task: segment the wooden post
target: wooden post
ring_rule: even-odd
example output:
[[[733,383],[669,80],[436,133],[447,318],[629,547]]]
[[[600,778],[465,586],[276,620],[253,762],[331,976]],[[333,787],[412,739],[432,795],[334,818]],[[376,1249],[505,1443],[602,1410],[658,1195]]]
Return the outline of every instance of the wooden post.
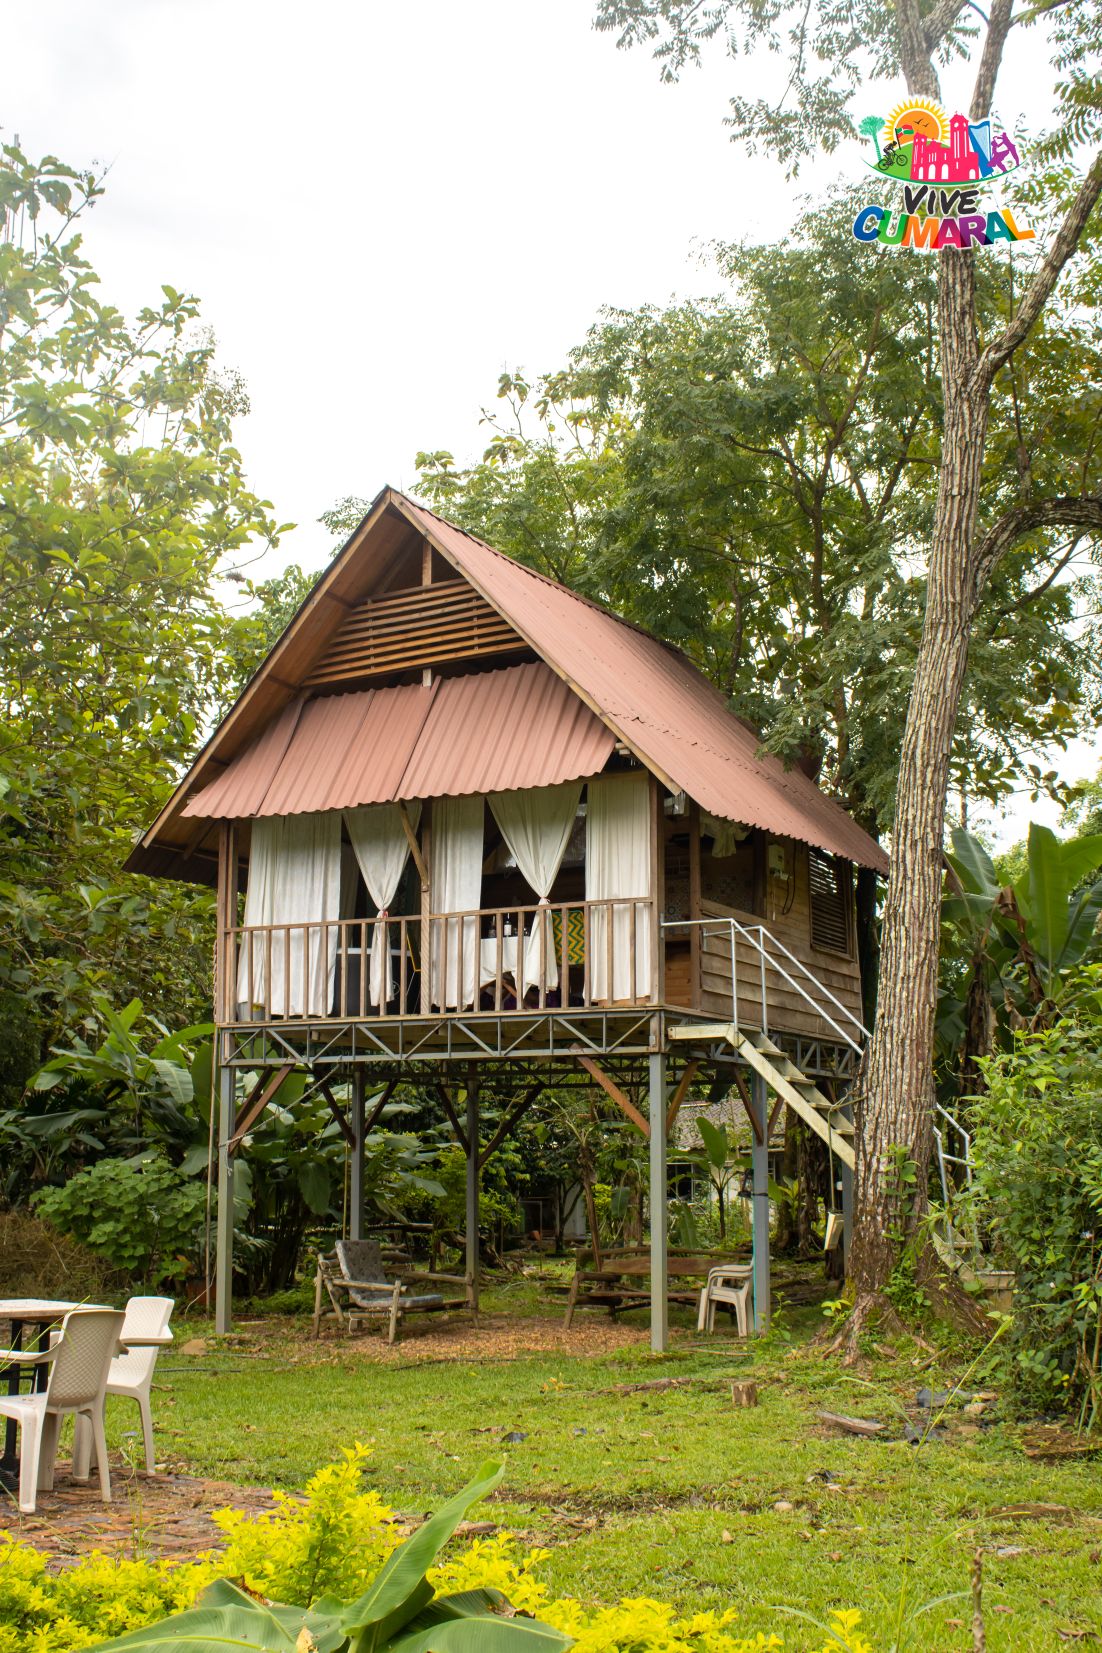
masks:
[[[466,1122],[467,1175],[466,1180],[466,1273],[470,1306],[477,1314],[479,1294],[479,1188],[480,1182],[479,1159],[480,1152],[479,1129],[478,1077],[473,1067],[468,1073],[467,1085]]]
[[[351,1119],[354,1141],[350,1147],[349,1236],[350,1240],[363,1240],[363,1191],[365,1112],[365,1077],[362,1067],[356,1067],[353,1073],[351,1091],[352,1102]]]
[[[754,1328],[756,1332],[765,1332],[770,1322],[770,1256],[768,1162],[769,1113],[767,1092],[764,1080],[755,1073],[750,1076],[751,1102],[756,1126],[751,1147],[753,1187],[752,1212]]]
[[[665,841],[662,791],[656,778],[652,773],[649,778],[650,814],[652,911],[650,945],[651,975],[651,1003],[664,1003],[664,986],[665,938],[661,925],[665,915],[664,884],[664,853]]]
[[[218,1182],[215,1285],[216,1293],[216,1332],[223,1335],[231,1330],[232,1318],[233,1231],[234,1225],[233,1168],[230,1145],[234,1130],[235,1076],[225,1059],[232,1054],[232,1036],[224,1031],[216,1031],[215,1055],[219,1059],[218,1074],[219,1120],[218,1137]]]
[[[233,1001],[236,995],[235,981],[236,963],[229,932],[236,925],[237,911],[238,860],[236,822],[220,823],[218,841],[218,877],[216,907],[216,936],[214,1002],[216,1024],[233,1021]]]
[[[688,817],[689,825],[689,920],[701,920],[702,886],[700,808],[696,800],[690,800]],[[699,1007],[701,1003],[701,972],[702,940],[700,927],[694,923],[689,929],[690,955],[690,1006]]]
[[[649,1056],[650,1168],[650,1285],[651,1290],[650,1321],[652,1352],[664,1352],[668,1347],[667,1179],[666,1122],[666,1059],[664,1051]]]
[[[424,863],[429,872],[429,879],[422,879],[420,908],[421,916],[420,952],[421,956],[421,1012],[424,1016],[430,1013],[432,1000],[433,952],[433,939],[430,918],[432,901],[431,888],[432,846],[431,842],[432,812],[431,800],[425,800],[421,815],[421,851]]]

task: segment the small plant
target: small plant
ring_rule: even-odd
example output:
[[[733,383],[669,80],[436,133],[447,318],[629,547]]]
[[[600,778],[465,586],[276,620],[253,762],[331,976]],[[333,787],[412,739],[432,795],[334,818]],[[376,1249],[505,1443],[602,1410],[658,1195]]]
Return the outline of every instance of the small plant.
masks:
[[[490,1493],[503,1476],[503,1465],[488,1461],[464,1489],[391,1553],[363,1595],[346,1605],[327,1595],[309,1608],[267,1602],[226,1579],[215,1580],[194,1609],[102,1644],[102,1652],[156,1653],[167,1647],[178,1653],[206,1653],[222,1645],[254,1653],[460,1653],[559,1653],[572,1645],[572,1638],[533,1618],[518,1616],[500,1592],[483,1588],[438,1595],[426,1575],[471,1505]]]

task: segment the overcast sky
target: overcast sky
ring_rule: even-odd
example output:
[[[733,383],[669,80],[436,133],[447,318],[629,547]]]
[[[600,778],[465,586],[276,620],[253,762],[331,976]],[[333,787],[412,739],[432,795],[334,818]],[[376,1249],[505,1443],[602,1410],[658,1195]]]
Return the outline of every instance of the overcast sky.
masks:
[[[770,161],[750,158],[729,142],[721,123],[736,73],[766,83],[774,65],[736,66],[717,52],[676,86],[661,86],[652,59],[592,30],[594,0],[418,0],[417,4],[315,0],[308,5],[252,0],[59,0],[5,9],[4,137],[79,165],[109,164],[108,188],[85,233],[106,297],[127,310],[156,299],[162,281],[199,295],[225,365],[241,371],[253,406],[237,432],[252,484],[296,528],[270,562],[320,566],[329,543],[316,518],[339,497],[414,483],[417,449],[449,448],[462,462],[486,445],[477,418],[505,367],[538,372],[558,366],[601,309],[714,291],[719,284],[699,256],[707,242],[749,234],[781,239],[803,193],[823,189],[860,168],[859,147],[815,163],[794,187]],[[1036,35],[1012,39],[997,108],[1004,124],[1044,119],[1050,90],[1032,77]],[[945,102],[965,104],[970,82],[960,74],[945,79]],[[870,111],[884,111],[903,88],[870,88]]]

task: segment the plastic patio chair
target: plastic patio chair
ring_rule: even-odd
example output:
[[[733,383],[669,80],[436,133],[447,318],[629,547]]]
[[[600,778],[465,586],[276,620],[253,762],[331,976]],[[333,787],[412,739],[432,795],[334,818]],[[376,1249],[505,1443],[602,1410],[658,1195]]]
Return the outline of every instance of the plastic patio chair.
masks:
[[[105,1394],[132,1398],[137,1402],[140,1414],[147,1474],[154,1474],[154,1449],[150,1399],[150,1390],[159,1349],[155,1347],[134,1347],[112,1358]],[[130,1298],[126,1306],[122,1338],[167,1335],[175,1300],[167,1297],[136,1296]]]
[[[13,1418],[20,1428],[20,1469],[19,1508],[26,1515],[35,1511],[37,1490],[51,1490],[61,1419],[70,1414],[86,1424],[97,1451],[101,1496],[106,1503],[112,1498],[104,1430],[103,1403],[111,1362],[118,1349],[124,1323],[123,1312],[104,1308],[72,1309],[64,1315],[60,1335],[48,1349],[37,1351],[0,1351],[0,1363],[50,1367],[46,1389],[29,1395],[0,1395],[0,1415]],[[78,1462],[79,1452],[74,1442],[74,1479],[87,1478],[87,1466]]]
[[[752,1267],[744,1264],[725,1264],[711,1268],[707,1281],[700,1294],[697,1331],[714,1331],[716,1309],[720,1304],[734,1311],[739,1335],[746,1338],[749,1334],[749,1311],[752,1289]]]

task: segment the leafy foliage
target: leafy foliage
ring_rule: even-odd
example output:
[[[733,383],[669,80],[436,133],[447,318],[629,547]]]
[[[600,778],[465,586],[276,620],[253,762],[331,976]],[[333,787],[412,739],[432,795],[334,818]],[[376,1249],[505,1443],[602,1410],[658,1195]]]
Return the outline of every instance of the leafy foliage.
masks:
[[[34,1198],[35,1211],[65,1235],[70,1236],[114,1266],[153,1283],[178,1282],[194,1271],[200,1247],[206,1200],[204,1183],[183,1175],[161,1157],[149,1153],[132,1160],[102,1160],[89,1169],[70,1177],[63,1186],[43,1189]]]
[[[102,194],[101,181],[49,157],[37,163],[11,145],[0,151],[0,638],[5,664],[0,706],[0,981],[33,1005],[47,1039],[89,1012],[95,993],[140,994],[151,1009],[178,1019],[195,1020],[208,1003],[212,897],[177,885],[157,887],[119,873],[136,830],[156,814],[176,766],[190,757],[209,717],[232,686],[242,647],[219,596],[219,578],[252,542],[274,543],[278,527],[246,484],[231,425],[249,406],[241,384],[216,369],[213,338],[199,327],[199,303],[169,286],[131,322],[97,293],[97,277],[81,250],[80,221]]]
[[[977,1168],[974,1209],[999,1259],[1016,1272],[1014,1317],[1010,1340],[1018,1386],[1032,1403],[1077,1407],[1082,1422],[1092,1427],[1102,1420],[1102,966],[1087,967],[1065,1014],[1051,1027],[1016,1034],[1010,1049],[982,1062],[987,1088],[973,1141]]]

